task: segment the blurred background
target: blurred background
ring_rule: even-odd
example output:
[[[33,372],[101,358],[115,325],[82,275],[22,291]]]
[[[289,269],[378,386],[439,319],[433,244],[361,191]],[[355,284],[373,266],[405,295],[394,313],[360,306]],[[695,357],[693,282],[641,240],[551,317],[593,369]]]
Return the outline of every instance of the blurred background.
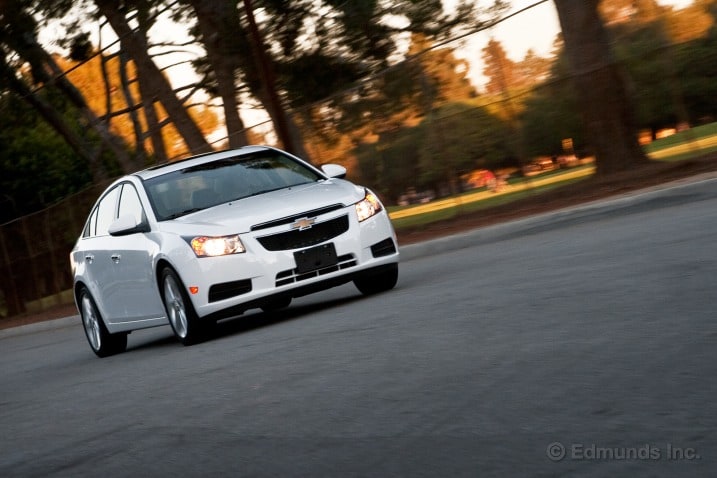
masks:
[[[596,161],[595,134],[583,126],[581,106],[590,101],[575,85],[576,77],[592,71],[577,71],[567,58],[558,13],[565,23],[585,9],[597,8],[606,39],[579,40],[584,51],[600,50],[611,68],[620,74],[632,116],[625,126],[651,160],[674,161],[717,150],[717,0],[672,1],[620,0],[577,2],[573,12],[553,1],[317,0],[42,1],[20,0],[0,2],[0,301],[0,318],[29,314],[72,302],[68,255],[96,198],[110,182],[125,173],[203,152],[255,144],[279,146],[317,165],[334,162],[348,168],[348,178],[378,191],[395,219],[422,213],[415,205],[439,205],[441,201],[476,200],[521,186],[531,188],[593,175]]]

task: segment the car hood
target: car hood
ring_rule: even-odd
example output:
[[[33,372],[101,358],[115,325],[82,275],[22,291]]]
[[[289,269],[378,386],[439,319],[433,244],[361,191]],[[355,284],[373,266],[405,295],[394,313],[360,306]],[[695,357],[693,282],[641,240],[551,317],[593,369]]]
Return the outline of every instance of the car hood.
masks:
[[[172,220],[159,223],[162,230],[179,234],[232,234],[248,232],[252,226],[278,219],[297,215],[328,206],[339,204],[347,206],[363,199],[365,195],[365,189],[340,179],[330,179],[324,181],[291,187],[258,195],[219,205]]]

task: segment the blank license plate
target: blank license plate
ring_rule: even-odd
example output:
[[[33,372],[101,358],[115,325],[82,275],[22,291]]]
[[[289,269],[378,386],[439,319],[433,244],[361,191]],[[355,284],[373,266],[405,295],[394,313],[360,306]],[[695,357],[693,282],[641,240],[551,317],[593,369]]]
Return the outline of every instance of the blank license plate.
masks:
[[[298,273],[304,273],[332,266],[338,263],[335,247],[333,243],[331,243],[295,252],[294,255],[296,263],[296,268]]]

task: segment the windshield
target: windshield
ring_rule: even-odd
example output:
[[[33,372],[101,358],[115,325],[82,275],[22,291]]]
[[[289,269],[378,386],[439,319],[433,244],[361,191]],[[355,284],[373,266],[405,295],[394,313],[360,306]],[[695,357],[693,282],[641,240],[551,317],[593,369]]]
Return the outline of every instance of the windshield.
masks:
[[[169,173],[145,181],[145,187],[156,216],[159,221],[175,218],[224,203],[272,191],[317,181],[324,178],[313,170],[285,155],[273,150],[221,159]]]

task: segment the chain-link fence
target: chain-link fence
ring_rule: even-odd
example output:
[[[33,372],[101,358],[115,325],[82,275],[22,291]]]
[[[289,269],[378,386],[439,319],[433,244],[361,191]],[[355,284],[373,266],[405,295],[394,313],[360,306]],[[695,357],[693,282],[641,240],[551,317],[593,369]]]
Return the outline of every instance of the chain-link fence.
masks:
[[[0,288],[0,315],[4,317],[36,312],[61,304],[72,302],[72,297],[69,291],[73,285],[69,267],[69,253],[81,231],[92,204],[107,184],[100,184],[89,188],[63,201],[37,213],[25,216],[0,227],[0,276],[2,280]]]

